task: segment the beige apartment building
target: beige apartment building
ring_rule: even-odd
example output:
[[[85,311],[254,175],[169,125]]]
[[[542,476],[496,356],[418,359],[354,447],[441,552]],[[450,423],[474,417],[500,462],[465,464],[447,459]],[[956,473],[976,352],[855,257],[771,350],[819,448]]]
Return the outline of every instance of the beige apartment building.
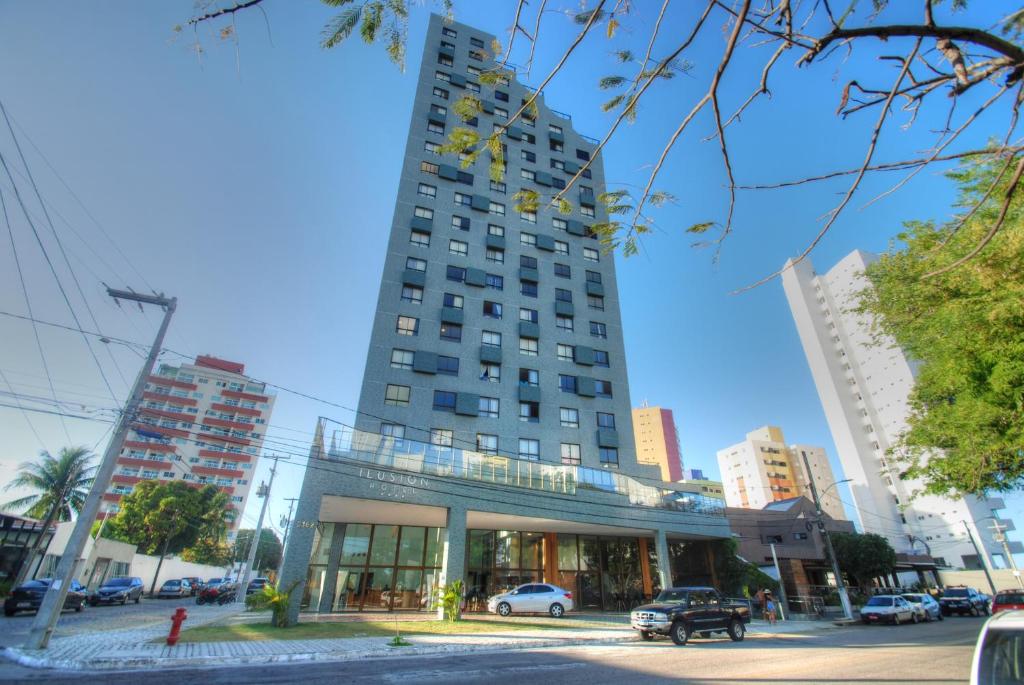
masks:
[[[683,479],[682,464],[678,435],[676,430],[672,411],[659,407],[645,406],[631,410],[638,463],[659,466],[661,473],[661,479],[666,482],[675,482]]]
[[[836,520],[845,518],[843,506],[833,485],[836,480],[824,449],[820,447],[800,444],[787,445],[782,430],[774,426],[764,426],[747,434],[745,441],[718,451],[717,456],[727,504],[732,507],[760,509],[772,502],[802,496],[813,499],[809,484],[812,478],[821,497],[823,511]],[[805,455],[810,466],[810,474],[806,470],[803,459]]]

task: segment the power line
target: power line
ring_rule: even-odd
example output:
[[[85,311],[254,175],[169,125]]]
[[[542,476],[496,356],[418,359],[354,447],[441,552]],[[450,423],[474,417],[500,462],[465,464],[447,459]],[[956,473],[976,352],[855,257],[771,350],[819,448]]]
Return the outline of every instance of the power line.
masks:
[[[40,447],[45,451],[49,451],[46,445],[41,438],[29,416],[19,399],[15,398],[15,401],[31,431],[39,443]],[[10,389],[13,396],[14,393],[14,389],[4,372],[0,368],[0,378]]]

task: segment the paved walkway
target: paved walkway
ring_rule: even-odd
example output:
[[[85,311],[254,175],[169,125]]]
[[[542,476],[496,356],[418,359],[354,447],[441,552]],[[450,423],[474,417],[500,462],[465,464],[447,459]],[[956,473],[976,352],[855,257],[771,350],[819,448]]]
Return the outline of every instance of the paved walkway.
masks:
[[[0,653],[6,658],[26,666],[74,670],[134,669],[260,664],[307,661],[345,661],[368,658],[535,648],[614,643],[635,640],[637,636],[622,616],[609,618],[604,626],[595,626],[591,616],[578,616],[579,626],[573,626],[573,618],[566,619],[564,628],[489,632],[458,635],[414,635],[406,638],[412,645],[398,648],[389,646],[387,637],[369,637],[291,640],[237,641],[195,643],[182,643],[172,647],[151,641],[166,634],[167,626],[105,632],[100,640],[81,635],[53,640],[49,649],[40,651],[9,647]],[[832,623],[805,621],[784,622],[771,626],[755,620],[747,629],[750,636],[769,634],[783,635],[804,633],[833,627]],[[220,622],[238,621],[240,606],[221,607],[220,615],[206,614],[202,623],[192,623],[189,627]]]

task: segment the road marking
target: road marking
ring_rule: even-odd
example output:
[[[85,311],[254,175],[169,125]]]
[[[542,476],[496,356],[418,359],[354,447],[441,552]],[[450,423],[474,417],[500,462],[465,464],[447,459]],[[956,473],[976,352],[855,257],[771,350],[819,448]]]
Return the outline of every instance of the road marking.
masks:
[[[505,678],[512,674],[530,674],[538,672],[547,672],[587,666],[585,662],[571,662],[562,664],[524,666],[518,667],[514,666],[454,671],[450,669],[436,669],[417,671],[406,671],[384,674],[382,679],[386,682],[421,682],[442,680],[446,681],[501,677]]]

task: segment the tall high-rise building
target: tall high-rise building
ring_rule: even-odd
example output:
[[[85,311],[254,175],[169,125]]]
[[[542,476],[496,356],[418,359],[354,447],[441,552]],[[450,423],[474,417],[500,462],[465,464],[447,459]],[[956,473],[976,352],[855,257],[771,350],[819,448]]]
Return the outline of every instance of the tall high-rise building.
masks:
[[[856,503],[855,520],[863,530],[886,536],[897,552],[927,551],[939,565],[977,569],[981,563],[968,536],[970,531],[989,555],[1004,563],[1001,545],[993,539],[990,524],[1004,505],[1002,499],[969,497],[958,499],[917,495],[924,488],[919,481],[899,479],[897,466],[889,462],[887,451],[907,427],[909,395],[914,385],[915,365],[891,339],[874,342],[870,319],[856,311],[858,293],[871,286],[863,272],[875,257],[856,249],[823,275],[815,272],[810,259],[788,267],[783,274],[784,289],[842,465]],[[1015,553],[1021,551],[1020,542],[1014,542]]]
[[[664,408],[643,406],[632,410],[632,414],[638,463],[659,466],[662,481],[673,482],[683,479],[681,453],[672,411]]]
[[[543,580],[573,590],[575,607],[609,610],[672,584],[714,584],[713,540],[729,537],[722,501],[661,483],[659,467],[637,462],[614,260],[588,228],[607,218],[596,198],[605,190],[602,160],[594,157],[597,142],[576,132],[568,115],[552,110],[539,95],[535,114],[512,121],[535,92],[510,75],[496,74],[490,34],[434,15],[428,27],[355,426],[331,426],[322,418],[294,518],[306,524],[291,529],[281,583],[298,582],[291,611],[430,610],[439,587],[458,579],[465,583],[467,610],[486,609],[486,598],[504,589]],[[454,127],[500,133],[507,173],[501,182],[488,177],[489,152],[467,166],[441,149]],[[579,173],[581,177],[569,194],[571,214],[551,210],[547,201]],[[478,115],[462,124],[455,104],[469,92],[479,101]],[[542,197],[538,211],[515,211],[519,190],[537,191]],[[541,585],[529,585],[539,611],[561,612]]]
[[[136,483],[143,480],[179,480],[192,484],[212,484],[227,493],[237,514],[229,528],[229,539],[234,539],[252,484],[252,478],[275,400],[263,384],[245,377],[243,364],[206,356],[198,356],[193,364],[172,365],[162,364],[157,373],[147,379],[138,420],[133,424],[119,456],[110,487],[104,495],[101,516],[118,512],[120,498],[132,491]]]
[[[809,483],[813,480],[820,497],[823,511],[836,520],[845,516],[842,502],[833,486],[836,482],[824,448],[800,444],[787,446],[781,429],[773,426],[765,426],[747,434],[743,442],[718,451],[717,456],[727,503],[733,507],[760,509],[772,502],[802,496],[813,499]],[[804,461],[805,455],[810,468],[809,474]]]

